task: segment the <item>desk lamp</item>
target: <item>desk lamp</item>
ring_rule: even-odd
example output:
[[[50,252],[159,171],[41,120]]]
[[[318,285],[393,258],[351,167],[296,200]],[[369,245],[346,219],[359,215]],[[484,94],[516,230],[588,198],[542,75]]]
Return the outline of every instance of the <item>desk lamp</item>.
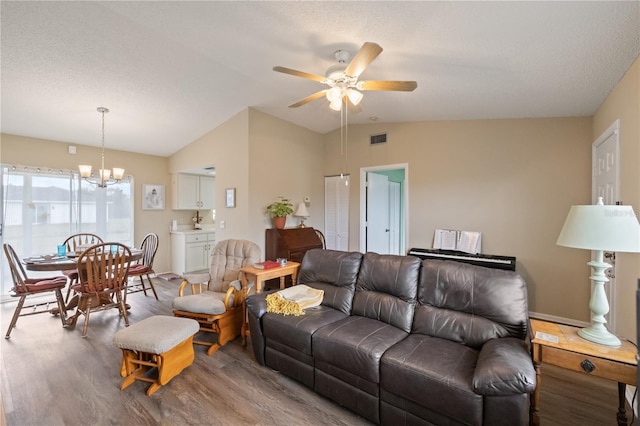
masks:
[[[299,217],[301,218],[300,223],[298,226],[300,228],[305,228],[304,220],[305,220],[310,216],[308,211],[304,202],[303,202],[298,205],[296,212],[295,211],[294,216]]]
[[[604,288],[604,284],[609,281],[604,272],[612,266],[603,261],[603,251],[622,252],[640,252],[640,224],[631,206],[613,205],[604,205],[600,196],[596,205],[584,205],[572,206],[557,241],[557,245],[594,251],[594,259],[588,263],[592,269],[591,279],[593,284],[593,288],[589,305],[591,312],[591,326],[581,329],[578,333],[582,338],[597,343],[610,346],[620,346],[620,340],[606,329],[604,315],[609,312],[609,305]]]

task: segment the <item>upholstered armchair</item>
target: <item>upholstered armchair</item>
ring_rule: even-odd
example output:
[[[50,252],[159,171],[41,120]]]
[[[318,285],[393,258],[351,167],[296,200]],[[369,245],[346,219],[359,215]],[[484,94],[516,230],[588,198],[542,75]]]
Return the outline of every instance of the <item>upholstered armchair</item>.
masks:
[[[255,243],[244,240],[222,240],[216,244],[211,260],[209,273],[184,274],[182,283],[179,288],[179,296],[173,300],[174,316],[194,319],[200,323],[200,332],[217,334],[216,342],[194,339],[194,343],[209,346],[207,354],[211,355],[222,346],[239,336],[244,319],[243,310],[243,301],[252,288],[243,288],[240,278],[240,268],[260,262],[261,250]]]

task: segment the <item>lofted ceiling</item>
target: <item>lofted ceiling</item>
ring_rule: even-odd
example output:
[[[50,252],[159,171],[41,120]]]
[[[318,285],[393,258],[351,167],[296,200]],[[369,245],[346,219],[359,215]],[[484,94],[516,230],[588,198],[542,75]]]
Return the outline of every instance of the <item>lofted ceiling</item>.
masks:
[[[105,117],[105,147],[168,157],[248,106],[323,134],[340,127],[340,114],[330,109],[324,97],[294,110],[287,106],[325,87],[321,83],[272,71],[276,65],[321,75],[336,62],[333,52],[339,49],[355,52],[366,41],[378,43],[384,50],[360,77],[365,80],[416,80],[419,86],[412,92],[365,92],[361,111],[348,116],[351,123],[410,121],[570,116],[591,116],[640,53],[640,3],[636,1],[502,2],[309,2],[117,1],[111,2],[1,1],[1,131],[5,133],[99,146],[101,117],[96,108],[103,105],[112,111]]]

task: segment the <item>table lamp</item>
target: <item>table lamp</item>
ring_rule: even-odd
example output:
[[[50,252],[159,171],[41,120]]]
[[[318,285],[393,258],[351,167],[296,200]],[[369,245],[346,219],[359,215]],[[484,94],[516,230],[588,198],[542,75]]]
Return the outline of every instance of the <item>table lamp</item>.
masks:
[[[604,315],[609,312],[609,305],[604,288],[604,284],[609,281],[604,272],[612,266],[603,261],[603,251],[620,252],[640,252],[640,224],[631,206],[613,205],[604,205],[600,196],[596,205],[582,205],[572,206],[557,241],[557,245],[594,251],[596,258],[588,263],[592,269],[591,281],[594,283],[589,306],[591,311],[591,326],[581,329],[578,333],[582,338],[597,343],[610,346],[617,346],[621,344],[620,340],[606,329]]]
[[[300,223],[298,226],[300,228],[305,228],[304,220],[308,218],[310,216],[308,211],[304,202],[303,202],[298,205],[296,212],[295,211],[294,216],[299,217],[301,218]]]

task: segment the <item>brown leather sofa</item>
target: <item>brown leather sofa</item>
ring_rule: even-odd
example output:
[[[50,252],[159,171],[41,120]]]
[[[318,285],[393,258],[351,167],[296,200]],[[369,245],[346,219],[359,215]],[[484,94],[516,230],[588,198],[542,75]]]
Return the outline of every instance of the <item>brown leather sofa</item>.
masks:
[[[313,249],[307,252],[302,263],[297,283],[324,290],[322,305],[307,310],[304,316],[285,316],[266,312],[265,293],[250,296],[247,300],[249,323],[254,354],[258,362],[289,376],[377,424],[390,425],[481,425],[516,425],[528,423],[529,395],[535,388],[535,374],[529,350],[527,294],[524,280],[517,273],[442,260],[421,260],[416,257]]]

